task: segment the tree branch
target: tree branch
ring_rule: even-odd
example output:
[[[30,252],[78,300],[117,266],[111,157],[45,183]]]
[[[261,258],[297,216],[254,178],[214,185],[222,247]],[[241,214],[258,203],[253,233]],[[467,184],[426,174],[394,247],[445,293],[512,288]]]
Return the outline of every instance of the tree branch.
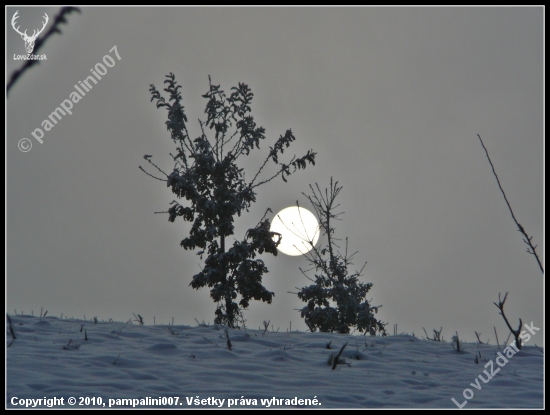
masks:
[[[62,33],[58,26],[62,23],[68,23],[64,16],[74,11],[80,13],[80,9],[76,7],[62,7],[58,15],[54,19],[54,23],[50,29],[41,37],[37,38],[35,43],[35,47],[33,52],[35,55],[48,38],[55,33]],[[6,94],[9,95],[9,91],[20,77],[29,69],[34,65],[39,63],[41,60],[27,60],[23,66],[19,69],[15,70],[12,74],[6,88]]]
[[[499,294],[499,303],[494,303],[500,311],[500,313],[503,317],[505,321],[506,324],[513,335],[514,335],[517,348],[520,350],[522,349],[521,340],[519,337],[522,325],[522,321],[520,317],[519,322],[519,326],[517,330],[513,330],[513,329],[510,324],[504,313],[503,309],[508,293],[506,293],[504,298],[501,302],[500,297],[500,292]]]
[[[522,240],[530,247],[526,249],[528,253],[534,255],[540,268],[542,273],[544,274],[544,270],[540,260],[536,252],[536,247],[538,246],[533,246],[531,241],[533,237],[529,237],[528,235],[522,226],[517,220],[500,182],[490,158],[487,150],[479,134],[478,133],[478,137],[485,152],[492,169],[494,175],[497,181],[499,187],[503,195],[505,201],[508,207],[512,217],[518,228],[519,232],[523,234],[526,238]]]

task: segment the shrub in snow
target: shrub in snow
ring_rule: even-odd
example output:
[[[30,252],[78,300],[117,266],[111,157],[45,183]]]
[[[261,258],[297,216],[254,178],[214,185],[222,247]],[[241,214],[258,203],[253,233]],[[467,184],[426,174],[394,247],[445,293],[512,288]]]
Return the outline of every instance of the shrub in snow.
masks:
[[[341,213],[335,214],[334,210],[340,205],[335,205],[335,199],[342,188],[338,186],[338,182],[333,183],[331,177],[330,190],[325,189],[324,195],[317,184],[315,189],[310,185],[312,195],[304,194],[312,204],[319,219],[321,231],[327,238],[327,246],[321,249],[314,246],[312,241],[308,241],[313,249],[304,255],[313,266],[309,271],[315,270],[314,278],[309,277],[305,271],[300,270],[313,284],[302,288],[296,293],[301,300],[308,304],[300,310],[302,317],[311,331],[349,333],[352,327],[363,333],[386,335],[385,324],[374,318],[380,306],[371,306],[366,297],[373,283],[362,283],[359,279],[366,262],[360,271],[349,272],[348,267],[352,264],[351,260],[355,253],[348,256],[348,241],[346,237],[345,253],[340,253],[334,233],[333,220],[338,220]]]

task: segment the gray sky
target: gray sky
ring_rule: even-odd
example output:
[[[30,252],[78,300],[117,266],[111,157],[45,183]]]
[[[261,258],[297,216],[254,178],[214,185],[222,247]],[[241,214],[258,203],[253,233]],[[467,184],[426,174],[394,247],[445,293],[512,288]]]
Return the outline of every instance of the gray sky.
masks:
[[[532,237],[543,260],[544,131],[543,100],[543,11],[542,7],[508,8],[83,8],[81,14],[71,14],[61,36],[52,36],[39,53],[46,53],[48,59],[24,74],[10,92],[7,107],[6,151],[7,155],[7,310],[39,313],[41,306],[51,314],[125,321],[134,313],[143,315],[147,324],[162,323],[195,324],[194,318],[212,323],[215,309],[207,288],[197,291],[188,286],[199,267],[200,257],[178,246],[189,228],[185,222],[168,223],[166,215],[159,215],[175,197],[165,185],[139,171],[145,153],[166,170],[173,168],[169,153],[175,149],[165,126],[166,112],[150,102],[149,84],[162,88],[166,73],[173,72],[180,84],[193,138],[200,134],[197,118],[203,119],[209,75],[227,91],[239,82],[247,83],[255,95],[251,109],[257,123],[265,127],[268,137],[260,150],[245,160],[244,166],[255,172],[273,142],[290,127],[298,139],[288,150],[300,156],[310,149],[318,153],[316,166],[258,188],[257,202],[249,213],[236,221],[236,239],[258,222],[268,206],[275,212],[299,202],[311,209],[303,195],[310,183],[328,187],[331,175],[344,187],[339,198],[344,215],[336,228],[336,237],[348,238],[359,268],[367,260],[363,280],[374,284],[369,296],[373,305],[383,304],[378,315],[389,330],[419,334],[442,326],[446,340],[457,330],[462,339],[474,340],[474,329],[493,342],[496,325],[501,343],[509,333],[495,305],[499,292],[510,292],[504,310],[515,328],[519,318],[543,327],[543,276],[512,220],[476,134],[483,139],[518,220]],[[253,329],[269,319],[276,328],[307,329],[296,310],[305,304],[290,292],[309,283],[297,269],[309,267],[304,257],[263,256],[269,271],[263,283],[276,294],[272,305],[254,302],[244,316]],[[115,58],[115,66],[39,142],[31,134],[107,54]],[[52,22],[59,8],[11,8],[6,8],[7,74],[22,65],[13,56],[25,53],[24,41],[9,25],[13,14],[19,9],[21,30],[39,28],[45,11]],[[30,138],[33,148],[25,154],[17,149],[20,138]],[[110,50],[115,44],[121,61]],[[533,342],[542,345],[542,334]]]

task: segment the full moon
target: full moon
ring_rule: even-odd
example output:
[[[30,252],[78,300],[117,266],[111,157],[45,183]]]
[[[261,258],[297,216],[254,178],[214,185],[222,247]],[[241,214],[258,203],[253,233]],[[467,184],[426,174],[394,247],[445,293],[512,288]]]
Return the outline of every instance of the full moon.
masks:
[[[287,255],[296,256],[304,254],[310,251],[316,243],[319,237],[319,225],[315,216],[307,209],[295,207],[289,207],[280,211],[273,219],[270,229],[270,231],[279,233],[283,236],[277,249]],[[309,242],[312,241],[313,245]]]

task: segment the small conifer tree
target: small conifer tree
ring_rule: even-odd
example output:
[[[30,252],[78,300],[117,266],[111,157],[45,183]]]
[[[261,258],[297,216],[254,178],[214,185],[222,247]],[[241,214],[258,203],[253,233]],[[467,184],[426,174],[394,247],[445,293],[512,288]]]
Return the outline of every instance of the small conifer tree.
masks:
[[[151,155],[144,155],[145,159],[165,176],[159,178],[140,168],[149,175],[164,182],[183,203],[173,200],[167,212],[169,221],[173,223],[178,216],[192,223],[190,234],[179,244],[186,250],[201,249],[196,255],[207,255],[202,270],[193,277],[190,285],[195,289],[207,286],[211,288],[210,295],[217,304],[215,324],[225,324],[231,328],[238,328],[242,309],[247,308],[251,299],[271,303],[274,293],[267,290],[262,284],[262,275],[268,271],[261,259],[255,259],[257,255],[266,252],[276,255],[281,235],[270,231],[269,219],[265,219],[265,215],[255,227],[248,229],[241,241],[235,241],[231,247],[226,246],[227,238],[234,234],[234,217],[250,207],[256,200],[256,188],[280,175],[286,183],[286,177],[298,169],[304,169],[308,163],[314,164],[315,154],[312,150],[299,159],[295,156],[287,163],[280,162],[279,157],[295,138],[290,129],[277,140],[250,181],[245,180],[244,170],[237,163],[240,156],[247,156],[260,147],[260,141],[265,139],[264,127],[257,126],[250,112],[253,95],[247,84],[239,83],[228,98],[219,85],[212,84],[209,76],[209,91],[203,96],[207,101],[205,112],[208,116],[205,122],[199,120],[201,133],[199,137],[191,139],[187,126],[187,118],[181,102],[182,96],[174,75],[170,73],[165,81],[168,100],[151,84],[150,91],[158,109],[164,107],[168,112],[167,128],[176,146],[173,171],[167,174],[151,161]],[[276,164],[276,172],[264,180],[260,180],[260,175],[269,160]],[[209,139],[204,129],[213,130],[215,135]]]
[[[316,183],[316,190],[310,185],[312,195],[303,194],[311,203],[319,219],[321,231],[327,238],[327,245],[323,248],[316,248],[310,240],[312,248],[305,256],[312,266],[308,271],[300,270],[313,284],[302,288],[296,293],[301,300],[308,304],[299,311],[311,331],[349,333],[352,327],[365,334],[375,335],[379,334],[386,335],[385,324],[374,318],[380,306],[371,306],[366,297],[373,283],[362,283],[359,279],[366,264],[364,264],[360,271],[350,272],[348,268],[353,264],[352,259],[355,254],[348,255],[348,239],[346,238],[344,255],[340,251],[334,233],[333,221],[338,220],[342,212],[335,214],[334,210],[340,206],[335,204],[335,200],[342,187],[338,187],[338,182],[334,183],[331,177],[330,189],[325,189],[324,195]],[[308,277],[307,272],[314,270],[314,278]]]

